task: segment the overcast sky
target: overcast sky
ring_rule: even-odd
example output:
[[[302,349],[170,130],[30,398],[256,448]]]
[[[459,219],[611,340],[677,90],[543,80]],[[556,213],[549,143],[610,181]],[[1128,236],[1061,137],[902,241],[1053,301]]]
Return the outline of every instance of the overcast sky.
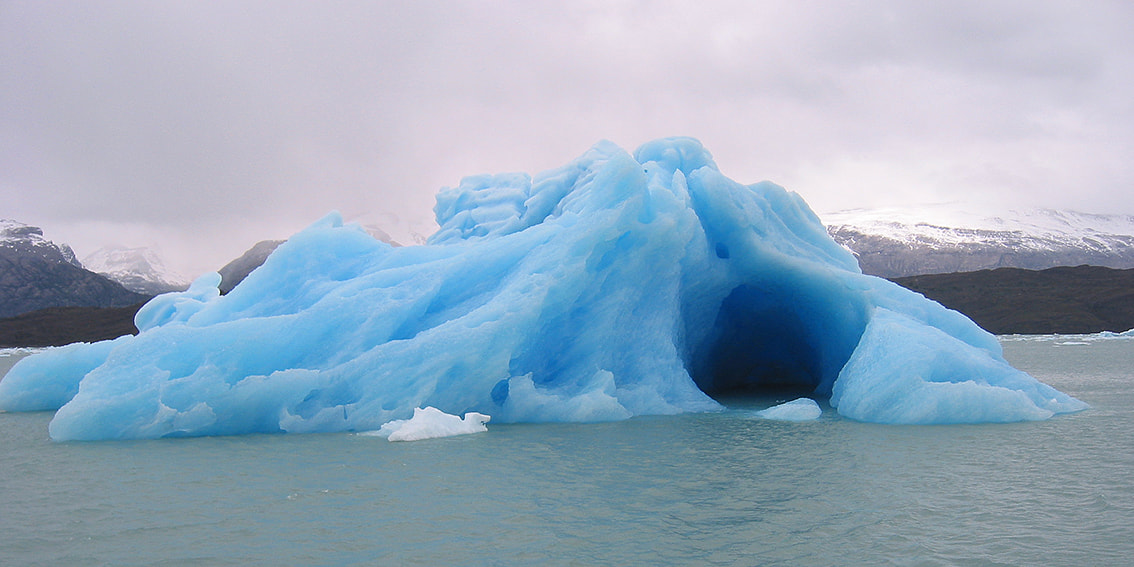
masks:
[[[157,246],[171,267],[190,276],[219,267],[261,239],[286,237],[332,210],[386,226],[403,240],[408,229],[429,232],[434,193],[467,175],[508,171],[538,172],[569,162],[603,138],[630,150],[656,137],[697,136],[713,154],[724,175],[746,184],[769,179],[799,193],[818,211],[959,201],[978,209],[1050,207],[1134,215],[1134,3],[1128,1],[908,2],[707,1],[320,2],[75,2],[0,0],[0,216],[43,227],[47,238],[72,245],[81,257],[104,245]]]

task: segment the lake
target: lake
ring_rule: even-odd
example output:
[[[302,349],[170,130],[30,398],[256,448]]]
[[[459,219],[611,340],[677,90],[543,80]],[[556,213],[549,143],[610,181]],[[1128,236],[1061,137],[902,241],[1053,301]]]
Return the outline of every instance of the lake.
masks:
[[[278,435],[54,444],[46,435],[51,413],[0,413],[0,563],[14,565],[637,565],[1127,565],[1134,551],[1134,337],[1067,336],[1001,337],[1010,363],[1092,406],[1090,410],[1041,422],[958,426],[900,426],[864,424],[840,418],[828,406],[818,421],[798,423],[759,420],[751,412],[784,400],[746,399],[722,413],[637,418],[615,423],[493,425],[487,433],[407,443],[354,434]],[[0,373],[16,357],[0,356]]]

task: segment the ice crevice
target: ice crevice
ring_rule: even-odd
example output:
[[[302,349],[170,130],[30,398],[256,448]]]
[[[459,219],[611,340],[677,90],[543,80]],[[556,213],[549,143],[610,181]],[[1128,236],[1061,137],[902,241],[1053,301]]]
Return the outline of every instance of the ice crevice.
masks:
[[[49,429],[54,439],[98,439],[271,432],[372,431],[429,406],[450,415],[483,414],[494,422],[618,420],[640,415],[719,410],[718,399],[737,393],[772,390],[825,398],[845,418],[883,423],[946,423],[1032,420],[1083,409],[1086,405],[1033,379],[1004,361],[997,340],[961,315],[889,282],[860,274],[854,256],[833,242],[801,197],[767,181],[745,186],[724,176],[698,141],[672,137],[645,144],[633,154],[602,141],[570,164],[535,176],[513,173],[470,177],[438,194],[434,210],[440,227],[426,245],[392,248],[332,213],[289,239],[226,296],[216,292],[216,274],[205,274],[186,291],[157,296],[139,314],[140,335],[115,341],[55,349],[23,359],[0,384],[0,410],[58,409]]]

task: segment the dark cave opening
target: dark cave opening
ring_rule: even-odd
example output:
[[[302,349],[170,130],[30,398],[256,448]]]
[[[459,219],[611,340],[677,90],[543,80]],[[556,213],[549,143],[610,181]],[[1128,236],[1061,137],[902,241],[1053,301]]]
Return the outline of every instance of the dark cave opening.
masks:
[[[823,380],[820,357],[814,338],[799,313],[799,308],[788,301],[790,294],[778,293],[748,285],[741,285],[734,289],[721,303],[713,328],[699,350],[691,374],[699,388],[709,396],[727,405],[730,400],[764,397],[787,398],[813,396]]]

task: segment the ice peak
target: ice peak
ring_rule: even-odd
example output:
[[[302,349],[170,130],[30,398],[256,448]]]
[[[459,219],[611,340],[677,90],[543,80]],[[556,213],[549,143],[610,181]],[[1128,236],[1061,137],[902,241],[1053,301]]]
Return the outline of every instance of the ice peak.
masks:
[[[42,228],[25,224],[9,219],[0,219],[0,247],[16,250],[25,253],[30,253],[52,262],[64,262],[77,267],[82,267],[71,248],[66,244],[57,244],[44,238]]]
[[[655,163],[670,173],[680,171],[687,176],[691,173],[703,167],[708,167],[717,171],[717,167],[710,153],[703,146],[699,140],[688,137],[672,137],[649,142],[639,147],[635,153],[635,159],[641,164]]]

